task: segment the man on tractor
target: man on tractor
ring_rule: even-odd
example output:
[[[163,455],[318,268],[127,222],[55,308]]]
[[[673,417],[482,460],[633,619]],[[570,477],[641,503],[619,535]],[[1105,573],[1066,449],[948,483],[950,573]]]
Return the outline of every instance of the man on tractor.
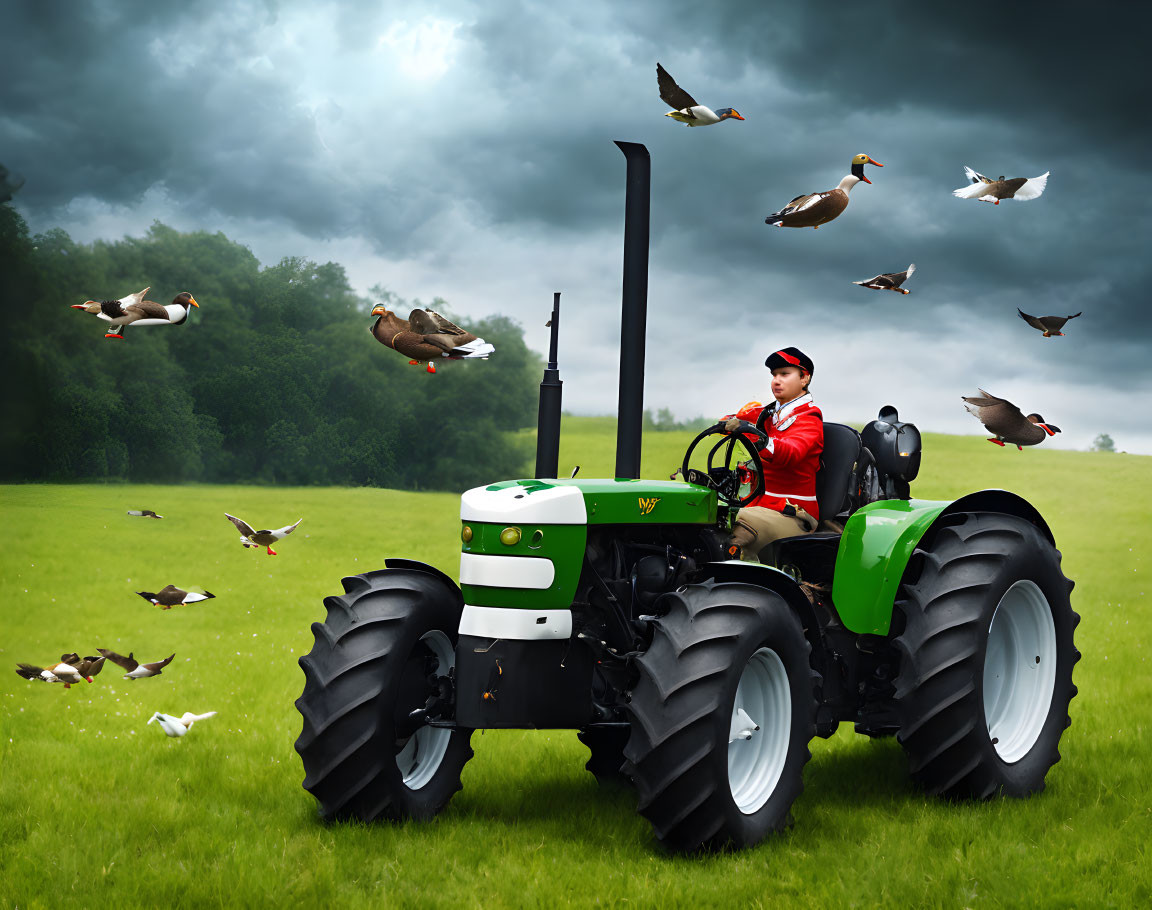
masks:
[[[728,553],[734,558],[754,558],[775,539],[813,532],[820,521],[815,482],[824,436],[822,415],[808,390],[814,369],[813,361],[796,347],[788,347],[770,354],[764,363],[772,372],[771,390],[776,403],[766,407],[752,401],[726,420],[725,429],[733,432],[742,420],[754,423],[767,435],[767,441],[745,434],[763,464],[764,492],[740,510],[728,543]]]

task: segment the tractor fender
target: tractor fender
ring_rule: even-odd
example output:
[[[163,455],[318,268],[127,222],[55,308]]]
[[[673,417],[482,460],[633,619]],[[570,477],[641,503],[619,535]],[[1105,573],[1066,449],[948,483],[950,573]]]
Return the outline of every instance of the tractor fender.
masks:
[[[913,553],[922,541],[930,540],[936,529],[951,515],[970,512],[994,512],[1017,516],[1035,525],[1048,540],[1054,543],[1052,532],[1038,510],[1022,497],[1006,490],[990,489],[968,494],[952,502],[920,500],[884,500],[871,503],[852,514],[845,525],[838,547],[833,583],[833,601],[841,621],[848,630],[860,634],[886,635],[890,627],[895,598]]]
[[[391,570],[406,570],[422,572],[433,576],[445,584],[462,598],[459,586],[452,578],[442,571],[430,565],[419,561],[394,557],[385,559],[386,570],[364,573],[366,577],[373,577],[380,572]]]
[[[819,622],[811,603],[797,583],[790,575],[772,566],[735,560],[703,563],[700,567],[700,578],[711,578],[718,582],[729,582],[752,585],[770,590],[780,595],[797,614],[807,634],[811,630],[810,639],[815,647],[819,640]]]

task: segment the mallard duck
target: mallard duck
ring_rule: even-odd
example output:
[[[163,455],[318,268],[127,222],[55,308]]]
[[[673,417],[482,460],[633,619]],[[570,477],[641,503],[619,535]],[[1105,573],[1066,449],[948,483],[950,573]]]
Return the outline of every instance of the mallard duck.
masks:
[[[162,669],[168,665],[174,658],[174,653],[167,658],[160,661],[142,664],[135,660],[132,651],[126,658],[108,649],[98,648],[97,650],[106,658],[126,670],[125,679],[138,679],[161,675]]]
[[[1024,446],[1037,445],[1049,436],[1061,432],[1060,428],[1046,423],[1040,414],[1033,413],[1026,416],[1011,402],[994,396],[979,388],[980,397],[962,396],[966,409],[980,420],[988,430],[995,435],[987,440],[1002,447],[1006,443],[1015,444],[1019,450]]]
[[[241,535],[240,541],[245,548],[253,548],[266,547],[268,555],[274,556],[278,554],[273,550],[271,545],[294,531],[302,519],[291,525],[275,530],[262,530],[256,531],[244,521],[225,512],[227,517],[239,531]]]
[[[442,357],[453,359],[486,359],[494,350],[494,346],[455,325],[432,310],[413,309],[407,321],[388,309],[384,304],[377,304],[370,313],[378,318],[369,329],[372,334],[380,343],[410,358],[410,364],[426,363],[426,372],[435,373],[435,367],[430,361]]]
[[[852,159],[851,172],[842,179],[837,188],[823,192],[798,196],[782,209],[766,217],[765,223],[773,226],[800,227],[818,227],[838,217],[848,205],[850,191],[858,182],[872,183],[864,174],[864,165],[884,166],[864,154],[859,154]]]
[[[1018,313],[1021,318],[1030,325],[1043,333],[1043,337],[1064,336],[1064,333],[1060,330],[1068,320],[1081,316],[1083,311],[1067,316],[1049,316],[1037,317],[1026,314],[1018,308]]]
[[[197,592],[179,589],[169,583],[157,593],[147,592],[135,592],[141,597],[165,610],[171,609],[174,605],[186,606],[187,603],[193,603],[212,599],[216,596],[207,591]]]
[[[164,516],[159,515],[152,510],[144,509],[142,510],[128,510],[127,513],[129,516],[144,517],[149,517],[155,519],[163,519]]]
[[[745,118],[732,108],[722,108],[714,111],[707,107],[699,104],[685,91],[679,86],[661,65],[657,63],[658,86],[661,99],[674,110],[664,114],[690,127],[708,126],[729,119],[744,120]]]
[[[894,273],[884,273],[867,280],[852,282],[854,284],[874,289],[886,289],[905,294],[911,293],[906,289],[902,288],[902,284],[917,270],[915,264],[911,264],[905,271]]]
[[[122,338],[123,328],[128,325],[179,325],[185,322],[191,305],[200,308],[197,302],[189,292],[182,292],[175,297],[170,305],[165,306],[142,298],[151,288],[146,288],[141,291],[117,300],[87,301],[83,304],[75,304],[70,307],[82,310],[112,324],[113,328],[105,334],[105,338]]]
[[[157,712],[148,720],[147,724],[157,722],[163,731],[170,737],[181,737],[185,735],[194,723],[214,716],[218,713],[214,711],[199,715],[186,712],[180,718]]]
[[[1035,178],[1014,178],[1008,179],[1003,176],[993,180],[964,165],[964,172],[970,181],[970,185],[954,190],[952,195],[966,199],[976,199],[998,205],[1001,199],[1014,199],[1026,201],[1038,198],[1044,191],[1050,171]]]

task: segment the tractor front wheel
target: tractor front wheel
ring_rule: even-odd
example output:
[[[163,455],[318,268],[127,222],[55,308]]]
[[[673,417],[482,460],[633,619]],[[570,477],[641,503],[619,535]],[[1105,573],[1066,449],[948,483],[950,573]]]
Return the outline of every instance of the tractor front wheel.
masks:
[[[815,732],[816,686],[819,678],[810,665],[810,647],[798,619],[780,595],[751,585],[707,582],[666,594],[657,605],[667,611],[654,622],[652,646],[635,661],[640,676],[629,700],[632,735],[625,750],[626,770],[637,786],[640,812],[651,822],[660,841],[675,850],[749,846],[789,824],[791,806],[802,790],[802,770],[811,756],[808,745]]]
[[[1068,706],[1076,692],[1071,673],[1080,656],[1072,637],[1079,618],[1070,605],[1071,582],[1060,570],[1060,554],[1037,528],[1021,518],[1000,513],[967,513],[939,531],[929,546],[916,549],[910,567],[919,576],[904,586],[895,611],[903,617],[904,629],[894,642],[902,655],[895,696],[900,729],[898,737],[909,757],[912,775],[929,793],[949,797],[987,799],[1000,794],[1021,797],[1043,790],[1046,772],[1059,760],[1058,743],[1069,721]]]
[[[445,577],[413,568],[381,570],[343,579],[346,594],[325,598],[326,622],[311,625],[316,640],[310,653],[299,659],[305,674],[305,688],[296,705],[303,717],[303,730],[295,745],[302,758],[306,775],[303,785],[317,800],[325,820],[428,819],[437,814],[459,788],[463,766],[472,756],[469,729],[428,726],[411,713],[427,707],[430,717],[442,716],[451,689],[458,627],[463,606],[460,592]]]

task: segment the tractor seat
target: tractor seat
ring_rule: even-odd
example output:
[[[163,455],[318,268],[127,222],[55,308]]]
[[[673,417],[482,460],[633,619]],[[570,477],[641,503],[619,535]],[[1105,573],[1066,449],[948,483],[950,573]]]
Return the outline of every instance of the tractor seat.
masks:
[[[826,551],[829,547],[828,541],[838,541],[841,532],[818,530],[828,522],[835,522],[849,506],[851,489],[854,479],[854,469],[861,452],[861,441],[859,433],[849,426],[825,422],[823,448],[815,481],[817,501],[821,522],[817,530],[812,533],[777,539],[766,546],[760,553],[760,562],[771,565],[780,565],[780,554],[788,549],[790,558],[795,550],[814,548]],[[836,547],[832,547],[833,559]]]

